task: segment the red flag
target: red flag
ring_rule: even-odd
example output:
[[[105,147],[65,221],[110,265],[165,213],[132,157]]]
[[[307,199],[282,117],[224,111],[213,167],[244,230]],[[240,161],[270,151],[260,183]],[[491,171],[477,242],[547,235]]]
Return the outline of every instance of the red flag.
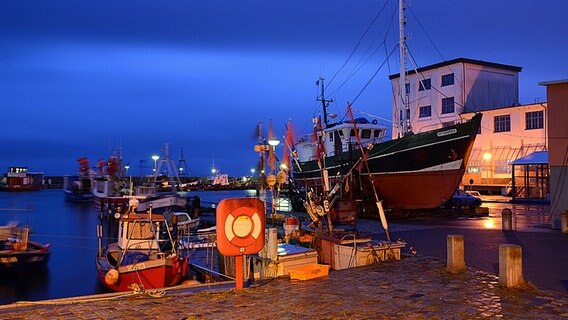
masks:
[[[349,103],[348,102],[347,111],[347,115],[349,118],[349,119],[353,124],[355,135],[362,152],[362,162],[365,162],[366,164],[367,158],[367,154],[363,150],[362,142],[358,131],[356,123],[353,116],[351,107]]]
[[[291,170],[290,155],[291,152],[295,149],[294,144],[294,142],[292,124],[291,120],[289,120],[287,125],[286,128],[286,134],[284,142],[285,142],[285,146],[283,149],[284,151],[282,163],[286,166],[286,171]]]
[[[314,117],[314,128],[313,139],[317,146],[316,151],[316,158],[318,161],[322,159],[321,158],[322,154],[325,154],[325,147],[323,143],[322,136],[323,138],[323,130],[321,122],[321,116],[316,119]]]

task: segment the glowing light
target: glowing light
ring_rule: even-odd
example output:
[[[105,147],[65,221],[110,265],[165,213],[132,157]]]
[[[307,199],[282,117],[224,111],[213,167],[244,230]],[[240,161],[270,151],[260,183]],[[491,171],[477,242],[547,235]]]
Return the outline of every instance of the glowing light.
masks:
[[[280,141],[279,140],[274,138],[275,139],[272,139],[268,140],[268,144],[271,146],[275,147],[279,145]]]
[[[153,171],[155,174],[156,170],[156,163],[159,158],[160,158],[157,154],[153,154],[151,158],[152,158],[154,162],[154,166]]]
[[[487,161],[492,159],[492,154],[489,152],[485,152],[483,155],[483,159]]]
[[[483,223],[484,228],[489,229],[494,229],[496,228],[495,223],[495,221],[493,220],[485,220]]]

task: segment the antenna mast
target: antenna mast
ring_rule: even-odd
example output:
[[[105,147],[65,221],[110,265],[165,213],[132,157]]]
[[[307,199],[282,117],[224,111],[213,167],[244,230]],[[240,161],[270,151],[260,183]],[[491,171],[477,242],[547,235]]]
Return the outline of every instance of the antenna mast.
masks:
[[[408,134],[411,130],[410,117],[409,94],[406,89],[406,69],[405,64],[406,58],[406,41],[405,28],[406,24],[405,9],[405,5],[404,0],[399,0],[399,39],[400,61],[400,81],[399,88],[400,86],[401,106],[399,109],[400,124],[402,129],[402,134],[398,134],[401,136]]]
[[[324,121],[324,122],[327,128],[328,123],[327,110],[327,106],[328,108],[330,102],[333,102],[333,99],[325,99],[324,88],[324,78],[320,77],[316,84],[321,86],[321,99],[319,98],[316,100],[322,102]]]

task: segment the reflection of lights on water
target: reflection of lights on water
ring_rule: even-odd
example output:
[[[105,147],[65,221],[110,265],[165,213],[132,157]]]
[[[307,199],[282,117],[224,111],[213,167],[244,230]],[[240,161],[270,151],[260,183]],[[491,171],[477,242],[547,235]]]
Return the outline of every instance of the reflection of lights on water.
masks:
[[[495,229],[496,225],[495,227],[495,221],[492,219],[488,219],[483,222],[483,226],[487,229]]]

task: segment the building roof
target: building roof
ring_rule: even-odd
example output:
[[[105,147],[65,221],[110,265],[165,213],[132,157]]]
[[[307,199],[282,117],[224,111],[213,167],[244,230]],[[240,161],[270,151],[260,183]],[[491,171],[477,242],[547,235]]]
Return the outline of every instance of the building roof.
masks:
[[[543,86],[556,85],[564,84],[568,84],[568,79],[563,79],[565,80],[561,80],[543,81],[539,82],[538,84]]]
[[[464,114],[474,114],[480,112],[490,111],[499,110],[503,110],[511,108],[518,108],[534,106],[539,106],[546,107],[548,103],[547,104],[547,100],[542,102],[526,104],[517,104],[509,106],[494,107],[485,109],[482,109],[474,111],[465,111],[461,113]]]
[[[548,151],[539,151],[530,154],[524,157],[519,158],[511,162],[512,165],[521,165],[542,164],[548,164]]]
[[[496,68],[519,72],[522,70],[522,67],[514,66],[485,61],[465,58],[459,58],[451,60],[445,61],[427,66],[419,68],[416,70],[408,70],[406,74],[415,74],[416,71],[421,72],[446,66],[458,63],[467,63]],[[395,79],[400,77],[400,73],[396,73],[398,74],[393,74],[389,76],[389,80]]]

